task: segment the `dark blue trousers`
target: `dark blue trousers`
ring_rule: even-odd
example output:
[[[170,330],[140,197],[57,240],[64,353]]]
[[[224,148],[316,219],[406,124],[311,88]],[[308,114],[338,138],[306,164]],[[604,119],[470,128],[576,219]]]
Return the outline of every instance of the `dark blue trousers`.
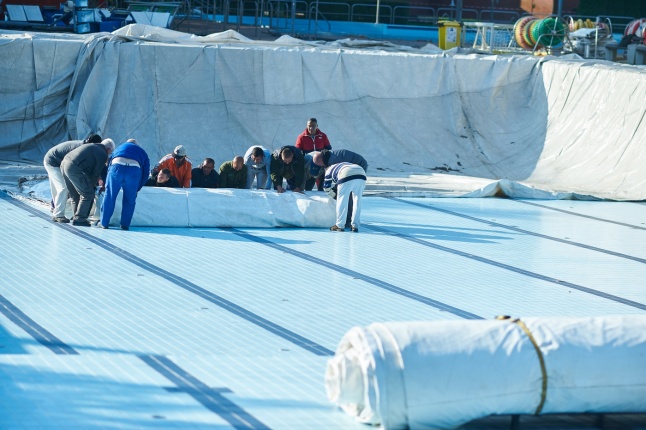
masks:
[[[141,178],[141,171],[139,167],[116,164],[111,164],[108,170],[106,181],[106,187],[104,199],[101,209],[101,225],[108,226],[115,208],[115,204],[120,190],[122,190],[122,204],[120,226],[129,227],[134,213],[137,194]]]

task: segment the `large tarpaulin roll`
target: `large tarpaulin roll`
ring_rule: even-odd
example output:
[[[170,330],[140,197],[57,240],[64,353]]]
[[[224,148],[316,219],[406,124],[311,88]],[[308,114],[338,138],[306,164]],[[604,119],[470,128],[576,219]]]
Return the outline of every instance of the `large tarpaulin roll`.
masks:
[[[382,426],[386,429],[439,429],[454,428],[472,420],[495,414],[597,413],[646,412],[646,316],[627,315],[589,318],[534,318],[485,321],[395,322],[353,328],[342,339],[335,355],[328,363],[326,374],[326,387],[329,399],[362,422]]]
[[[309,192],[305,194],[290,192],[279,194],[275,191],[263,190],[233,189],[171,188],[143,187],[137,195],[136,206],[131,226],[178,227],[235,227],[260,228],[283,227],[326,228],[334,224],[336,217],[336,209],[335,202],[322,192]],[[120,222],[122,193],[117,198],[114,212],[109,225],[118,226]]]

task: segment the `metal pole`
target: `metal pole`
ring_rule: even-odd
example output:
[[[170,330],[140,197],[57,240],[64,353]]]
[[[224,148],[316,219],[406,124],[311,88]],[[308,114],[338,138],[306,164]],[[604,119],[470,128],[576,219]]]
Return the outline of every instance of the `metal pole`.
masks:
[[[376,18],[375,23],[378,24],[379,24],[379,18],[380,4],[380,0],[377,0],[376,7]]]
[[[563,0],[558,0],[557,12],[557,16],[560,18],[562,18],[562,12]]]
[[[229,15],[230,7],[229,0],[223,0],[223,11],[224,15],[223,20],[223,30],[226,30],[229,23]]]
[[[457,0],[456,3],[456,21],[461,22],[462,22],[462,14],[463,4],[463,0]]]
[[[318,18],[319,4],[319,0],[316,0],[315,11],[315,25],[314,34],[315,38],[317,36],[318,26]]]
[[[296,6],[296,0],[292,0],[292,36],[295,37],[295,24]]]
[[[243,2],[242,0],[238,0],[238,3],[237,8],[238,6],[237,15],[237,22],[236,31],[239,32],[240,32],[240,28],[241,28],[243,12],[242,10],[243,6]]]

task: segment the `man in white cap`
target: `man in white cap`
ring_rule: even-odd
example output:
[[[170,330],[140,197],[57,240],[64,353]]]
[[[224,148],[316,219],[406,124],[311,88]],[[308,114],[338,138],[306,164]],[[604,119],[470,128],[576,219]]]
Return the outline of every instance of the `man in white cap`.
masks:
[[[181,187],[186,188],[191,188],[192,170],[192,163],[186,155],[186,149],[182,144],[175,147],[172,153],[166,155],[156,164],[151,173],[155,177],[159,171],[165,168],[170,170],[171,174],[177,179]]]

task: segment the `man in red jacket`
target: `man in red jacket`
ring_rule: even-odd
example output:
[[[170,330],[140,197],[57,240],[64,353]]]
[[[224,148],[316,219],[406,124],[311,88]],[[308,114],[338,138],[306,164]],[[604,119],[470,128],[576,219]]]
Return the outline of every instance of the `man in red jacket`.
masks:
[[[324,149],[332,149],[331,145],[326,134],[319,130],[316,118],[310,118],[307,122],[305,131],[298,136],[295,146],[305,154],[315,151],[320,151]],[[317,182],[319,191],[323,191],[323,183],[315,178],[307,179],[306,188],[307,189],[311,190],[315,181]]]

